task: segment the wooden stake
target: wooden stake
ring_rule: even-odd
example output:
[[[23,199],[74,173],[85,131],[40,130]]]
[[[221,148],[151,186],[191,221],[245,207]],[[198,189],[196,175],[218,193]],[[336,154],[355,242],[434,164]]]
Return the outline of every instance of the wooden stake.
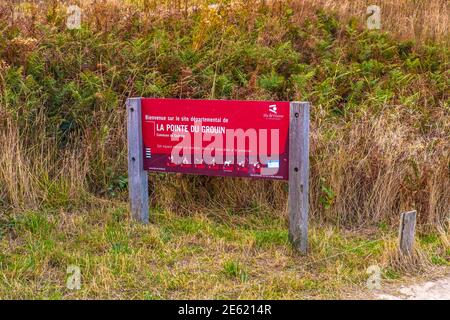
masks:
[[[399,246],[401,253],[409,255],[413,252],[414,247],[415,235],[415,231],[417,212],[415,211],[410,211],[401,214],[400,224],[399,237]]]
[[[288,201],[289,221],[289,238],[293,246],[302,254],[306,254],[308,246],[308,216],[309,206],[308,202],[309,182],[309,132],[310,104],[306,102],[290,102],[290,109],[289,147],[289,197]]]

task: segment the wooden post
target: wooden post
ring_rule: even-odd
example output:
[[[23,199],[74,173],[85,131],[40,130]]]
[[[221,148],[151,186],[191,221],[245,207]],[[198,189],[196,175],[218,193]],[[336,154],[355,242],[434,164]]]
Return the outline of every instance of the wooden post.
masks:
[[[289,221],[289,238],[295,249],[297,249],[300,253],[305,254],[308,248],[308,217],[309,205],[308,201],[309,187],[309,132],[310,104],[306,102],[290,102],[290,109],[289,146],[289,197],[288,201]]]
[[[409,254],[413,253],[415,237],[415,228],[416,224],[417,212],[415,211],[410,211],[401,214],[399,234],[399,246],[401,253],[409,255]]]
[[[132,217],[139,222],[148,223],[149,219],[148,184],[148,172],[143,170],[143,162],[144,158],[143,153],[142,130],[141,107],[141,98],[131,98],[127,100],[127,114],[128,118],[127,123],[128,153],[128,181],[130,202]]]

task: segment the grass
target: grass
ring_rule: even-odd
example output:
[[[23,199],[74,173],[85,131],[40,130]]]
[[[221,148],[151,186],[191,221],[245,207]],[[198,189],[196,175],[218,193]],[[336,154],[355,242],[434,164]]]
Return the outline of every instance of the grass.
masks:
[[[386,243],[396,238],[395,230],[382,231],[378,229],[352,232],[329,226],[321,227],[313,225],[310,232],[310,255],[302,256],[295,253],[287,242],[286,222],[283,218],[269,216],[259,221],[225,214],[223,219],[198,213],[186,218],[170,212],[154,210],[151,224],[145,225],[134,223],[128,219],[128,212],[124,204],[112,204],[86,212],[46,211],[31,211],[9,216],[8,221],[1,224],[3,232],[0,242],[0,299],[70,299],[74,298],[137,299],[209,298],[224,299],[277,299],[340,298],[355,290],[364,291],[367,278],[366,269],[373,264],[382,265],[384,281],[400,281],[405,273],[385,264]],[[449,265],[449,258],[439,237],[425,234],[420,237],[419,244],[430,260],[437,265]],[[67,270],[68,265],[80,266],[82,278],[81,290],[70,290],[66,288]]]

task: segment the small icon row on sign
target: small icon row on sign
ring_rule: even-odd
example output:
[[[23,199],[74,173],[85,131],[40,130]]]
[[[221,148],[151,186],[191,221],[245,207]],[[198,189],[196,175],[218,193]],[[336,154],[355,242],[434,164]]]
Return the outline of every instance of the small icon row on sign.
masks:
[[[261,172],[261,167],[275,168],[279,168],[279,160],[273,160],[268,162],[267,165],[264,165],[257,161],[258,162],[251,163],[246,159],[234,164],[230,161],[226,161],[222,164],[217,164],[214,158],[208,163],[205,162],[204,159],[195,159],[193,164],[187,157],[184,157],[180,163],[176,163],[173,158],[173,156],[168,156],[167,166],[172,167],[180,166],[181,167],[188,167],[192,168],[203,169],[222,170],[231,172],[235,170],[242,172],[250,172],[256,173]]]

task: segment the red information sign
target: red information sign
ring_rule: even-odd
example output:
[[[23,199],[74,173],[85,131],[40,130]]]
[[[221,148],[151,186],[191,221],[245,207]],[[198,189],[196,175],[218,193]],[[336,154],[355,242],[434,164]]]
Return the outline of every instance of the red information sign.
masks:
[[[288,180],[289,121],[290,107],[289,102],[266,101],[199,100],[157,99],[143,98],[141,102],[142,132],[144,155],[144,169],[153,172],[169,172],[208,175],[213,176],[230,176]]]

